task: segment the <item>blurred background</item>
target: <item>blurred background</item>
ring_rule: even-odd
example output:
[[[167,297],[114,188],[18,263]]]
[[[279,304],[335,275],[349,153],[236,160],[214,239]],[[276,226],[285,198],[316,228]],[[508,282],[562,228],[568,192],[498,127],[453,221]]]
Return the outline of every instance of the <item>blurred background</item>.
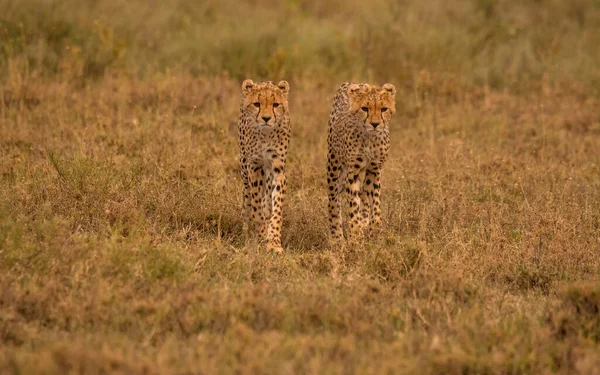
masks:
[[[600,0],[439,0],[417,1],[391,0],[338,0],[320,1],[298,0],[174,0],[170,1],[150,0],[0,0],[0,71],[4,79],[12,69],[24,69],[38,75],[50,77],[59,73],[86,79],[96,79],[110,72],[146,77],[162,72],[184,72],[197,76],[229,76],[237,80],[247,78],[276,80],[283,78],[290,80],[309,79],[326,83],[353,80],[384,82],[389,81],[410,89],[416,84],[433,83],[446,93],[476,85],[515,92],[539,88],[545,85],[564,85],[596,95],[600,92]]]

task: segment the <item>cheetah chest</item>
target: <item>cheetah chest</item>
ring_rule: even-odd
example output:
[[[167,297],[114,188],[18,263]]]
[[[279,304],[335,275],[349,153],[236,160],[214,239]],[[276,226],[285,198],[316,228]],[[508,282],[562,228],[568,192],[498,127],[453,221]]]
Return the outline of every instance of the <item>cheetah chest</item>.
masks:
[[[361,137],[360,147],[356,155],[362,159],[363,159],[365,165],[373,165],[379,167],[383,165],[387,158],[389,147],[389,137],[388,133],[383,132],[363,133],[363,137]]]
[[[285,133],[282,129],[264,126],[259,126],[254,129],[254,134],[252,148],[252,158],[255,163],[262,165],[265,170],[271,170],[273,167],[273,162],[275,159],[284,157],[283,152],[287,149],[287,138]],[[284,150],[283,145],[286,145]]]

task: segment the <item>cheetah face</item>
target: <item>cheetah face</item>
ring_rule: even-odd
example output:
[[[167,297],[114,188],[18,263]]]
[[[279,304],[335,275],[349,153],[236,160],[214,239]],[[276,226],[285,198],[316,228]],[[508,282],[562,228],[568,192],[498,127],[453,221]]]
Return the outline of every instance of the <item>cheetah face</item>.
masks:
[[[387,131],[389,128],[389,123],[395,110],[395,98],[396,90],[393,84],[387,83],[380,88],[366,84],[351,84],[348,88],[348,92],[350,100],[350,112],[363,124],[366,131]]]
[[[251,114],[251,117],[255,119],[255,124],[259,126],[279,126],[280,122],[288,108],[288,97],[289,85],[287,81],[281,81],[276,85],[269,81],[268,82],[256,83],[249,79],[242,83],[243,105],[246,111]]]

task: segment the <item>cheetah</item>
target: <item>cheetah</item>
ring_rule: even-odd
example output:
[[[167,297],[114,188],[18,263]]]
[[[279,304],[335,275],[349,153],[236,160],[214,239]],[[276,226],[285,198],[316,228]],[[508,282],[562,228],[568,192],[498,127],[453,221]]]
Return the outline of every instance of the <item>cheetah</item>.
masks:
[[[243,208],[247,218],[251,218],[257,227],[261,238],[267,243],[267,250],[280,254],[283,250],[281,243],[282,209],[286,188],[285,166],[289,143],[291,130],[288,101],[289,85],[287,81],[281,81],[276,85],[271,82],[256,83],[247,78],[242,84],[242,96],[238,126],[240,156],[241,176],[243,183]]]
[[[395,111],[395,100],[396,88],[388,82],[379,88],[365,83],[347,83],[341,85],[335,95],[329,120],[328,139],[328,162],[327,169],[329,221],[332,241],[343,239],[342,224],[341,194],[345,190],[348,196],[349,218],[349,238],[360,234],[359,229],[370,226],[377,226],[381,224],[380,194],[380,181],[381,169],[387,158],[390,146],[389,123]]]

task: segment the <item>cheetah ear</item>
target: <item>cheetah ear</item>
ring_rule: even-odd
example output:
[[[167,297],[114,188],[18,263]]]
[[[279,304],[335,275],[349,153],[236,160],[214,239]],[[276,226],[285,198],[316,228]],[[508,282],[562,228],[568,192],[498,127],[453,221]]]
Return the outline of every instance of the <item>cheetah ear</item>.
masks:
[[[396,89],[394,85],[390,83],[387,83],[382,86],[382,89],[394,95],[396,94]]]
[[[249,79],[247,79],[243,81],[242,85],[242,89],[244,92],[248,92],[254,85],[254,84],[253,80]]]
[[[364,83],[360,84],[353,83],[348,86],[347,91],[350,95],[356,95],[360,93],[364,93],[368,92],[371,86],[368,84]]]
[[[353,94],[358,92],[359,90],[360,92],[360,86],[357,84],[353,83],[348,86],[348,91]]]
[[[282,91],[285,94],[287,94],[289,90],[290,86],[288,82],[284,80],[281,80],[277,85]]]

